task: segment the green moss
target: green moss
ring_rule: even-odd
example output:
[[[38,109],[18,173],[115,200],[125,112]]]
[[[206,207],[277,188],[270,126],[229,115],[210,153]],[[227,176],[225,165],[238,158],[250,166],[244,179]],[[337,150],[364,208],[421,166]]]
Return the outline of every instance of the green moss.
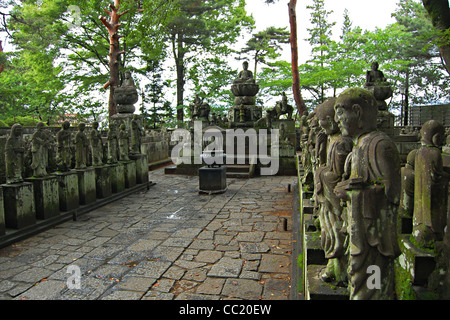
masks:
[[[409,275],[408,271],[401,267],[396,259],[395,266],[395,289],[396,295],[398,300],[417,300],[417,296],[415,292],[412,288],[412,282]]]

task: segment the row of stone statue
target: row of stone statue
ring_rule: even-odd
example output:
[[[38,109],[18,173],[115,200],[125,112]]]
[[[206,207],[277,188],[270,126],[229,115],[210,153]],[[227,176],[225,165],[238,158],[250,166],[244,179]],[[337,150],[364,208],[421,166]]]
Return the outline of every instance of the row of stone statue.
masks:
[[[44,123],[38,123],[30,141],[32,177],[43,177],[49,174],[49,168],[64,172],[74,169],[83,169],[89,166],[100,166],[129,160],[129,154],[141,154],[141,139],[143,131],[140,126],[136,116],[131,122],[131,130],[126,129],[125,124],[121,124],[118,131],[115,124],[110,123],[107,138],[107,143],[104,145],[98,122],[93,122],[90,131],[86,134],[86,123],[78,123],[78,129],[74,135],[70,129],[70,122],[66,121],[62,124],[61,130],[57,132],[56,137],[46,128]],[[5,150],[6,184],[18,183],[23,181],[27,171],[24,167],[27,144],[23,138],[23,130],[21,124],[14,124],[11,129],[11,133],[7,140]],[[55,164],[55,169],[48,164],[52,160]]]
[[[388,135],[377,129],[377,101],[369,90],[358,88],[349,88],[336,98],[329,99],[301,119],[302,133],[301,145],[302,153],[301,159],[305,172],[303,179],[304,186],[314,192],[314,198],[319,219],[322,245],[328,264],[321,276],[324,281],[335,281],[341,284],[348,284],[351,299],[394,299],[394,259],[400,255],[397,231],[397,219],[402,190],[401,185],[401,163],[397,147]],[[447,219],[448,175],[443,169],[442,158],[440,147],[445,143],[445,130],[441,124],[433,120],[424,124],[421,133],[421,147],[410,155],[408,164],[414,163],[414,182],[413,235],[419,244],[427,245],[442,240]],[[372,273],[373,268],[379,268],[381,275],[380,289],[375,290],[366,284]]]

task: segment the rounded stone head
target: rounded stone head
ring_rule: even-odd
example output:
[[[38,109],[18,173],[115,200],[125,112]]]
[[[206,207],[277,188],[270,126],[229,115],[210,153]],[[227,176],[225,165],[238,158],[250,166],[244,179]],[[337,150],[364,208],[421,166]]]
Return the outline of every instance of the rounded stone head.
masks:
[[[23,131],[22,129],[22,125],[17,123],[15,124],[11,127],[11,136],[17,137],[21,136]]]
[[[36,129],[39,130],[43,130],[45,126],[46,125],[42,122],[38,122],[36,125]]]
[[[92,123],[92,128],[94,129],[98,129],[99,125],[100,124],[96,121]]]
[[[425,122],[420,132],[421,134],[421,141],[422,145],[432,145],[438,147],[442,147],[445,143],[445,129],[443,125],[439,122],[435,120],[430,120]]]
[[[79,131],[84,131],[85,129],[85,123],[79,123],[78,126]]]
[[[347,89],[341,93],[337,99],[334,107],[335,113],[335,119],[344,136],[349,136],[353,138],[358,137],[362,134],[376,130],[377,126],[377,117],[378,111],[377,102],[371,92],[362,88],[355,87]]]
[[[333,134],[339,131],[339,127],[334,119],[335,117],[334,105],[336,101],[336,98],[329,98],[323,103],[318,106],[315,110],[319,125],[323,128],[326,134],[329,135]]]
[[[62,127],[65,131],[66,130],[70,127],[70,122],[67,120],[63,122]]]

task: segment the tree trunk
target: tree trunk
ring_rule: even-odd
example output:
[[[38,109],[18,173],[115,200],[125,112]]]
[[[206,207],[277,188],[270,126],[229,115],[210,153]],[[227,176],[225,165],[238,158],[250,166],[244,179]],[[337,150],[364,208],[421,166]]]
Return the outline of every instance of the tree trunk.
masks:
[[[0,63],[0,73],[2,73],[4,69],[4,64],[2,63]],[[4,52],[3,51],[2,45],[2,41],[0,39],[0,53]]]
[[[114,3],[109,6],[112,11],[104,10],[109,16],[111,20],[107,21],[105,17],[100,16],[99,18],[108,30],[110,42],[109,58],[110,78],[108,82],[102,87],[105,89],[110,88],[110,92],[108,104],[108,111],[110,117],[117,113],[116,108],[116,104],[113,97],[115,88],[119,85],[119,75],[120,55],[124,53],[124,51],[120,51],[119,46],[119,39],[118,30],[120,26],[119,20],[121,16],[128,12],[128,9],[121,13],[118,13],[120,4],[120,0],[115,0]]]
[[[180,34],[174,36],[172,40],[173,42],[173,51],[175,60],[177,76],[177,119],[180,123],[184,121],[184,111],[182,106],[184,105],[184,83],[185,85],[184,76],[185,72],[184,65],[184,53],[183,42]]]
[[[306,110],[306,106],[301,94],[300,87],[300,79],[298,65],[298,57],[297,34],[296,9],[297,0],[290,0],[288,6],[289,11],[290,31],[290,38],[292,63],[293,83],[293,93],[299,116],[301,117]]]
[[[444,31],[450,28],[450,15],[449,0],[422,0],[423,5],[427,11],[431,19],[431,21],[434,27],[439,30]],[[450,43],[447,42],[440,45],[440,52],[443,63],[450,76]]]

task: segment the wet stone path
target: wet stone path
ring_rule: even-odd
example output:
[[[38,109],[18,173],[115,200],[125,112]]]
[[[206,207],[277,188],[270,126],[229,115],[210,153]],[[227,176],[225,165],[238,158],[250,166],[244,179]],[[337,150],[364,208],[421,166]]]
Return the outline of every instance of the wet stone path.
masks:
[[[289,299],[291,280],[292,231],[283,227],[285,220],[290,227],[292,219],[292,193],[288,193],[288,185],[294,181],[294,177],[261,177],[250,179],[228,179],[228,189],[226,193],[217,195],[198,194],[198,177],[164,175],[164,169],[149,172],[151,182],[157,182],[148,191],[137,193],[81,216],[75,221],[69,221],[10,246],[0,249],[0,299],[60,300],[87,300],[106,299],[110,300],[235,299]]]

